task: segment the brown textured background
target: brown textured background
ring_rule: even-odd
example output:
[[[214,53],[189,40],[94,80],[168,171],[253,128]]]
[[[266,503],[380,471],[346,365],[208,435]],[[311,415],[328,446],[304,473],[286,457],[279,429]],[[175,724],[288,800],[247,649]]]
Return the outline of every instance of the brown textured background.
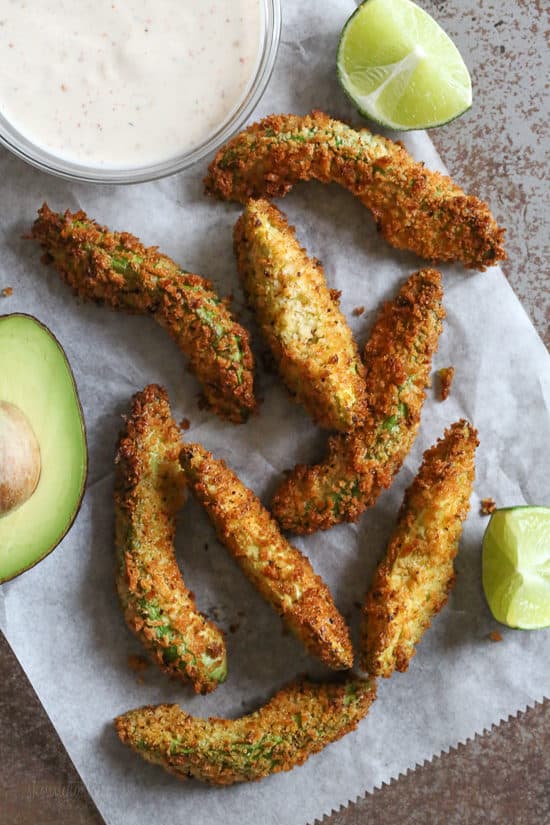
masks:
[[[550,190],[544,156],[548,154],[549,84],[550,69],[547,42],[550,31],[550,5],[547,0],[422,0],[422,5],[439,20],[457,44],[470,69],[474,85],[474,107],[458,121],[433,132],[432,138],[449,168],[464,189],[488,199],[500,223],[508,227],[508,260],[503,269],[542,337],[550,347],[550,284],[548,279]],[[550,705],[547,701],[388,785],[324,820],[324,825],[482,825],[543,825],[550,822]],[[4,639],[0,639],[0,825],[102,825],[100,818],[33,691]],[[243,811],[243,825],[251,822]]]

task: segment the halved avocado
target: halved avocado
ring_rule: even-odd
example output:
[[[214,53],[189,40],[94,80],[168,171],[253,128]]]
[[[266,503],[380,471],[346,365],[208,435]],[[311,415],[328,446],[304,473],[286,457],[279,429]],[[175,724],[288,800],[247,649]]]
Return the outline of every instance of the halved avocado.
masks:
[[[47,327],[32,316],[22,314],[0,315],[0,583],[13,578],[36,564],[53,550],[67,533],[77,514],[84,492],[87,473],[87,442],[82,410],[71,368],[61,345]]]

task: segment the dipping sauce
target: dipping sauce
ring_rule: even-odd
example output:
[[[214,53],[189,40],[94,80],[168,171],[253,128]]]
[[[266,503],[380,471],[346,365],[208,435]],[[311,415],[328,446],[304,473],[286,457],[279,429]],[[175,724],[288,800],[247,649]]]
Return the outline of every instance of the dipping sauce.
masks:
[[[220,127],[244,97],[257,69],[264,24],[262,0],[61,0],[0,0],[0,114],[28,140],[61,158],[94,167],[121,168],[146,166],[174,158],[203,143]]]

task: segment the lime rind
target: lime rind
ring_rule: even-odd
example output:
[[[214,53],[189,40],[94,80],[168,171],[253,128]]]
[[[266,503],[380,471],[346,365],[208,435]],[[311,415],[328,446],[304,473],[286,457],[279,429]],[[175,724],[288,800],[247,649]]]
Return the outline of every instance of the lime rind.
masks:
[[[386,127],[402,131],[413,129],[430,128],[452,121],[470,108],[472,101],[471,79],[463,60],[455,45],[435,20],[410,0],[366,0],[347,21],[340,38],[337,57],[337,74],[344,91],[362,115]]]
[[[537,629],[550,626],[550,507],[525,506],[498,510],[492,516],[484,536],[482,554],[482,572],[483,588],[491,611],[496,620],[510,627],[525,629]]]

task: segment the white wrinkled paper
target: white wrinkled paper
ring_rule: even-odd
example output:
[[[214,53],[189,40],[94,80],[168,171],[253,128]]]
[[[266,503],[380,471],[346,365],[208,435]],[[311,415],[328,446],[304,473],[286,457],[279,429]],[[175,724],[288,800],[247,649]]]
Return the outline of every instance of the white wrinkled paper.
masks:
[[[418,468],[422,453],[460,415],[472,420],[481,433],[476,487],[457,562],[457,584],[448,604],[424,638],[408,672],[380,684],[378,700],[358,730],[294,770],[254,784],[218,789],[191,782],[182,784],[120,745],[111,722],[115,715],[145,703],[180,702],[191,714],[237,715],[256,707],[295,674],[324,672],[282,628],[279,619],[257,594],[215,538],[210,522],[193,500],[181,512],[177,551],[187,584],[195,591],[199,605],[227,631],[229,678],[213,695],[198,698],[151,667],[140,681],[127,665],[128,655],[143,652],[124,624],[113,583],[113,452],[122,417],[133,393],[153,381],[167,386],[176,419],[191,418],[190,440],[199,440],[237,471],[267,503],[285,468],[321,456],[325,437],[287,397],[279,379],[260,370],[258,393],[264,399],[259,417],[237,428],[196,407],[197,386],[174,343],[150,320],[77,303],[53,269],[42,266],[38,246],[21,238],[44,199],[55,209],[82,209],[113,228],[132,231],[188,268],[213,279],[222,294],[233,293],[245,323],[255,328],[243,308],[232,252],[232,229],[240,207],[205,199],[202,189],[204,166],[156,183],[120,188],[70,184],[33,170],[4,151],[0,153],[2,187],[0,285],[15,289],[0,311],[34,313],[60,338],[74,369],[87,423],[90,462],[87,492],[75,526],[57,550],[32,570],[0,589],[0,623],[94,800],[109,825],[156,823],[304,825],[548,694],[550,667],[548,631],[518,632],[499,627],[504,641],[495,645],[487,636],[496,627],[481,593],[480,544],[487,520],[479,516],[479,499],[492,495],[499,506],[549,501],[550,362],[545,349],[498,267],[480,275],[457,267],[444,267],[447,321],[433,369],[454,364],[457,373],[450,398],[443,404],[429,390],[419,437],[396,482],[357,525],[346,525],[296,542],[330,586],[339,607],[356,631],[359,603],[393,527],[403,492]],[[369,213],[345,191],[312,183],[298,186],[282,204],[311,255],[322,259],[330,286],[342,291],[342,307],[363,346],[380,301],[394,295],[402,281],[422,263],[413,255],[394,251],[378,236]],[[256,116],[282,111],[304,113],[315,106],[337,116],[354,117],[335,80],[334,55],[339,31],[354,5],[351,1],[288,2],[277,68]],[[414,155],[433,168],[442,166],[426,134],[419,134],[404,138]],[[357,306],[367,307],[363,317],[351,315]]]

